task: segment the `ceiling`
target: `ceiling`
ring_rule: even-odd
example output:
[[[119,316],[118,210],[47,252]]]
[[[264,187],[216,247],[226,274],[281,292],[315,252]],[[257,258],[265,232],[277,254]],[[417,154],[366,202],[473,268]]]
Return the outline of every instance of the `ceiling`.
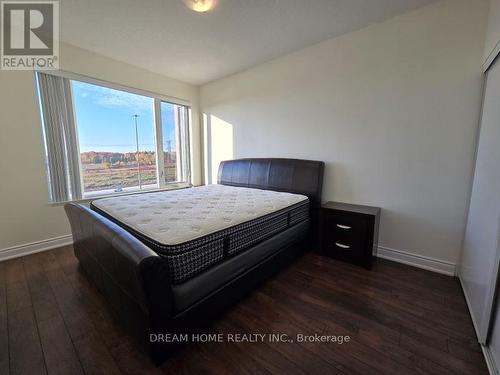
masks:
[[[61,41],[186,82],[199,85],[221,78],[315,43],[355,30],[430,3],[436,0],[219,0],[216,8],[206,13],[197,13],[187,8],[181,0],[60,0]]]

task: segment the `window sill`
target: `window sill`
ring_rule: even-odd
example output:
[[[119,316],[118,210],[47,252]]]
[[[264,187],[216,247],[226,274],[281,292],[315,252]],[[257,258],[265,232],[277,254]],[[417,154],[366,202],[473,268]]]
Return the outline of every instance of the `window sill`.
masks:
[[[121,196],[150,193],[157,192],[174,190],[178,190],[193,187],[193,185],[189,183],[168,183],[165,187],[159,188],[153,185],[154,187],[144,189],[140,190],[133,190],[118,192],[111,192],[102,194],[101,195],[102,191],[98,191],[88,194],[81,199],[61,202],[49,202],[49,205],[54,206],[64,205],[67,203],[89,203],[97,199],[114,197]]]

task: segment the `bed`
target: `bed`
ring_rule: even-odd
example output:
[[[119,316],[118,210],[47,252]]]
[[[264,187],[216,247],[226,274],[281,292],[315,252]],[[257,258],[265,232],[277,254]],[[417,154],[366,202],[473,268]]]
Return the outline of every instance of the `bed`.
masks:
[[[91,203],[90,207],[70,202],[65,207],[72,228],[75,254],[89,278],[107,299],[115,315],[126,327],[147,340],[151,333],[176,333],[189,331],[204,325],[258,284],[292,261],[313,244],[316,218],[320,203],[324,164],[317,161],[290,159],[240,159],[220,163],[218,184],[173,191],[138,194],[99,199]],[[153,359],[157,363],[162,361],[172,346],[165,343],[149,342]]]

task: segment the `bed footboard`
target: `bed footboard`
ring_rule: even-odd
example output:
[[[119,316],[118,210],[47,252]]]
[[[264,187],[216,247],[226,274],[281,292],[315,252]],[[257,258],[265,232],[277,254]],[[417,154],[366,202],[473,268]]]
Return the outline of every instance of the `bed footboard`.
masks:
[[[172,294],[169,279],[168,269],[163,259],[129,233],[110,221],[81,204],[70,203],[65,205],[65,210],[69,219],[73,235],[75,254],[89,279],[105,297],[117,318],[131,331],[147,340],[150,332],[165,328],[172,315]]]

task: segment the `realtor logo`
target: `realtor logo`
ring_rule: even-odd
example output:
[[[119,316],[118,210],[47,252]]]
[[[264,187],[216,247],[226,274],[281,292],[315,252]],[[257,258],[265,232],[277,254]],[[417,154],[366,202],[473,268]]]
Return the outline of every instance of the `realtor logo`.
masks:
[[[7,70],[59,69],[59,1],[1,1],[1,54],[0,69]]]

